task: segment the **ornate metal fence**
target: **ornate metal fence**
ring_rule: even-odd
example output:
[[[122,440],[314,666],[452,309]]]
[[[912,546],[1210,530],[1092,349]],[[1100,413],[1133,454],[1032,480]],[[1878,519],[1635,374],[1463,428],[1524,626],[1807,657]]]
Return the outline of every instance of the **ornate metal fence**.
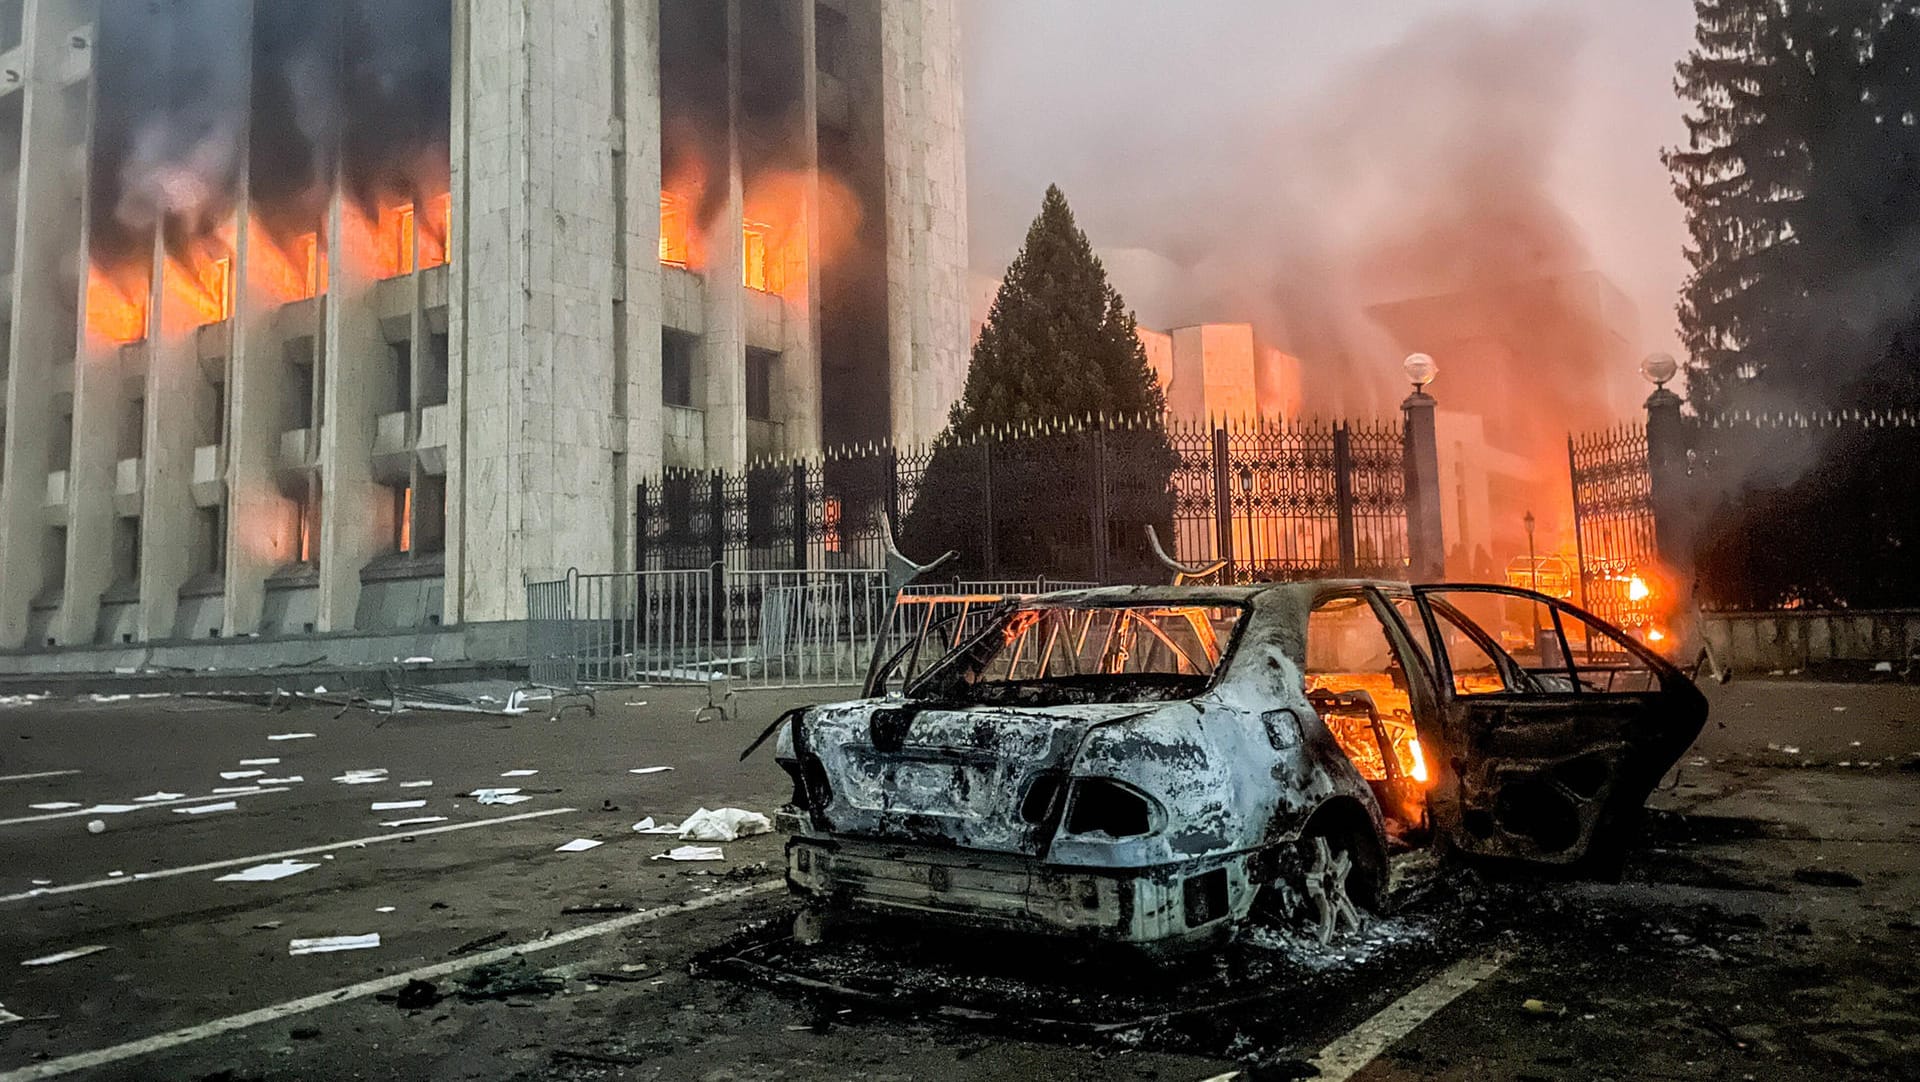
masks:
[[[1160,581],[1166,574],[1145,543],[1145,526],[1156,527],[1182,562],[1228,561],[1223,577],[1235,582],[1360,575],[1403,578],[1409,567],[1404,435],[1398,424],[1331,425],[1265,421],[1226,426],[1193,426],[1091,416],[1039,424],[934,447],[899,449],[884,445],[843,448],[812,460],[757,465],[737,474],[673,471],[638,488],[635,565],[648,571],[721,564],[730,570],[869,568],[884,565],[889,518],[901,530],[910,554],[927,560],[950,548],[962,553],[958,572],[982,578],[1057,576],[1097,582]]]
[[[1622,628],[1646,625],[1650,607],[1645,575],[1657,562],[1654,508],[1646,428],[1635,425],[1569,438],[1569,460],[1573,494],[1576,548],[1580,569],[1579,604]],[[1643,576],[1636,587],[1635,576]]]

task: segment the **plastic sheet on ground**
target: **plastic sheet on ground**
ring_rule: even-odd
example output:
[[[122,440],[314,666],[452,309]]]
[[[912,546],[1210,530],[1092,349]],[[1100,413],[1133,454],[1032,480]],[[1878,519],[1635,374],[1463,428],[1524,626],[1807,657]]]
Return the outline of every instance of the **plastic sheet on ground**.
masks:
[[[31,810],[51,812],[82,808],[81,803],[59,801],[30,805]]]
[[[735,808],[711,810],[701,808],[681,822],[680,840],[693,841],[726,842],[755,835],[771,833],[773,828],[770,820],[762,814]]]
[[[531,796],[523,794],[518,788],[484,788],[473,790],[470,795],[481,805],[511,805],[531,800]]]
[[[283,741],[316,738],[316,733],[297,733],[275,734],[267,737],[268,741]]]
[[[654,855],[651,859],[656,860],[662,859],[681,862],[700,861],[724,861],[724,852],[719,846],[678,846],[666,853]]]
[[[634,825],[633,831],[645,834],[670,835],[678,835],[681,828],[679,824],[672,824],[658,825],[650,815]]]
[[[502,773],[500,776],[504,778],[525,777],[536,775],[540,772],[536,769],[514,769]]]
[[[600,846],[605,843],[590,839],[576,839],[557,848],[555,852],[583,852]]]
[[[255,758],[240,760],[239,765],[244,767],[265,766],[277,765],[281,763],[281,758]]]
[[[188,794],[163,791],[159,791],[152,794],[135,798],[136,802],[147,803],[176,800],[183,798]]]
[[[77,959],[108,950],[108,947],[96,945],[72,949],[54,954],[25,960],[20,963],[23,967],[43,967]]]
[[[352,785],[385,783],[389,780],[387,768],[366,768],[349,770],[339,776],[333,777],[334,781],[343,784]]]
[[[380,936],[377,932],[364,935],[348,935],[290,940],[289,954],[293,956],[378,948],[381,944]]]
[[[23,1017],[6,1009],[4,1004],[0,1004],[0,1025],[21,1021]]]
[[[231,800],[213,804],[178,808],[172,809],[177,813],[191,815],[198,815],[237,810],[237,802]]]
[[[370,810],[377,811],[390,811],[407,810],[426,807],[426,800],[409,800],[407,801],[387,801],[371,803]]]
[[[391,821],[382,822],[378,825],[387,828],[398,828],[444,822],[449,821],[447,816],[427,816]]]
[[[231,781],[262,777],[266,772],[258,769],[240,771],[227,771],[219,773],[222,779]]]
[[[670,771],[676,769],[671,766],[654,766],[634,769],[629,770],[629,774],[644,775]]]
[[[118,804],[100,804],[86,809],[88,813],[103,814],[124,814],[142,809],[138,805]]]
[[[319,863],[303,863],[291,860],[286,860],[249,867],[241,871],[218,877],[216,882],[269,882],[281,879],[319,867]]]

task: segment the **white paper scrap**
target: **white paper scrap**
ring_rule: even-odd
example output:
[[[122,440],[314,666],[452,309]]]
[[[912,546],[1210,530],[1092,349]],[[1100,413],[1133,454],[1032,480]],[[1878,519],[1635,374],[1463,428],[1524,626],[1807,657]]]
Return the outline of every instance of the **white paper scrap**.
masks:
[[[557,848],[555,852],[583,852],[600,846],[605,843],[590,839],[576,839]]]
[[[762,814],[735,808],[723,808],[715,810],[700,808],[683,822],[680,839],[690,841],[725,842],[756,835],[771,833],[773,828],[770,820]]]
[[[350,770],[331,779],[339,783],[351,785],[384,783],[389,780],[388,771],[384,768]]]
[[[283,761],[279,758],[255,758],[253,759],[244,759],[239,762],[239,765],[247,767],[277,765]]]
[[[6,1024],[21,1021],[23,1017],[5,1009],[4,1004],[0,1004],[0,1024]]]
[[[381,944],[378,932],[364,935],[350,935],[290,940],[289,954],[293,956],[378,948]]]
[[[54,882],[53,880],[43,879],[35,879],[31,881],[33,886],[40,887],[51,886]]]
[[[500,777],[526,777],[535,775],[540,772],[536,769],[514,769],[501,774]]]
[[[193,815],[198,815],[233,810],[237,809],[237,801],[226,801],[215,804],[178,808],[172,809],[177,813]]]
[[[87,809],[88,813],[109,814],[123,814],[142,809],[138,805],[116,804],[100,804]]]
[[[673,766],[654,766],[644,768],[632,769],[628,773],[639,775],[644,775],[675,770]]]
[[[431,787],[434,783],[430,780],[417,780],[399,783],[399,788],[414,788]]]
[[[82,804],[74,802],[50,802],[46,803],[30,805],[31,810],[44,811],[60,811],[81,808]]]
[[[289,777],[268,779],[264,778],[260,780],[259,786],[280,786],[304,782],[304,776],[295,775]]]
[[[448,821],[446,816],[430,816],[383,822],[378,825],[388,828],[396,828],[436,823]]]
[[[137,802],[145,803],[176,800],[184,798],[187,794],[160,791],[149,795],[135,798]]]
[[[477,796],[477,803],[484,805],[511,805],[530,801],[533,797],[515,792],[501,792]]]
[[[663,854],[657,854],[651,858],[655,860],[664,859],[675,861],[724,861],[724,853],[720,846],[679,846]]]
[[[265,771],[256,769],[254,770],[221,772],[220,776],[224,780],[239,780],[264,776]]]
[[[318,863],[303,863],[289,860],[252,867],[217,878],[216,882],[271,882],[319,867]]]
[[[271,735],[266,738],[270,741],[281,741],[316,738],[316,733],[292,733]]]
[[[378,913],[391,913],[395,912],[397,907],[389,905],[387,906],[377,907],[375,911]]]
[[[239,787],[217,787],[211,790],[212,794],[223,795],[252,794],[260,791],[259,786],[243,786]]]
[[[372,811],[384,811],[405,810],[424,807],[428,803],[424,800],[412,800],[410,801],[396,801],[374,802],[370,805]]]
[[[25,967],[36,967],[52,965],[84,957],[107,950],[107,946],[88,946],[23,961],[21,965]]]
[[[681,826],[677,824],[656,825],[652,817],[647,817],[633,827],[636,832],[647,834],[668,835],[678,835],[681,831]]]

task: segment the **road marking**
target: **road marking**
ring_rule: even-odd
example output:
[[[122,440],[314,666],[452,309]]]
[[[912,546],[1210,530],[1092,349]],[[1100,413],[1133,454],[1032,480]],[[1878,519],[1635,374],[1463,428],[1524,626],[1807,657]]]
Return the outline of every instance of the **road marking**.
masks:
[[[74,770],[61,770],[0,776],[0,783],[18,781],[23,781],[47,778],[77,775],[82,772],[74,768]]]
[[[151,880],[168,878],[243,865],[250,865],[378,843],[471,829],[574,812],[580,809],[566,807],[454,824],[448,826],[378,835],[298,849],[236,858],[184,867],[137,873],[130,877],[112,878],[45,888],[0,897],[1,904]]]
[[[413,980],[432,980],[478,966],[508,960],[515,956],[536,953],[744,898],[784,887],[784,879],[771,879],[680,903],[635,913],[584,926],[539,939],[372,980],[100,1050],[73,1055],[0,1074],[0,1082],[34,1082],[94,1069],[342,1003],[398,989]]]
[[[95,808],[109,805],[89,806],[78,810],[1,820],[0,826],[11,826],[97,814],[126,814],[132,811],[144,810],[178,804],[198,804],[218,799],[218,796],[192,796],[177,799],[144,803],[121,812],[105,813],[96,813]],[[228,797],[250,796],[289,792],[289,788],[277,787],[252,790],[246,793],[222,794]]]
[[[1500,968],[1503,960],[1496,955],[1461,961],[1414,989],[1323,1049],[1310,1061],[1321,1072],[1316,1077],[1327,1082],[1344,1082],[1372,1062],[1383,1052],[1463,994],[1480,984]]]

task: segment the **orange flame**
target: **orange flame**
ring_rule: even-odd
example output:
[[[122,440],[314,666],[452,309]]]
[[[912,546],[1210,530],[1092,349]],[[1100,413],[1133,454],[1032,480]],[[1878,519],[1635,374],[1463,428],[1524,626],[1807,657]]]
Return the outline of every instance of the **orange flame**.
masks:
[[[417,220],[418,233],[417,240],[419,265],[423,270],[444,265],[449,261],[449,235],[451,216],[451,192],[427,198],[421,205],[423,209]]]
[[[690,270],[694,264],[694,239],[693,216],[689,199],[684,194],[663,189],[660,195],[660,217],[659,261],[663,264]]]
[[[185,253],[172,255],[165,263],[163,278],[163,325],[168,328],[191,329],[223,321],[232,317],[236,296],[234,266],[234,224],[230,223],[215,234],[191,240]]]
[[[302,233],[284,247],[277,243],[268,230],[256,220],[249,229],[251,287],[278,304],[291,303],[323,294],[327,287],[327,257],[317,232]]]
[[[148,286],[145,276],[124,268],[116,272],[92,263],[89,267],[86,307],[86,324],[89,338],[99,343],[119,345],[140,341],[148,334]]]
[[[342,205],[342,243],[345,258],[358,275],[377,280],[391,279],[412,272],[415,264],[415,213],[413,203],[401,203],[380,208],[376,219],[370,218],[351,202]]]
[[[759,175],[754,179],[745,199],[746,218],[743,222],[743,279],[748,288],[780,293],[809,281],[809,242],[817,243],[817,257],[822,264],[831,264],[852,245],[863,216],[862,204],[852,190],[830,173],[784,170]]]

